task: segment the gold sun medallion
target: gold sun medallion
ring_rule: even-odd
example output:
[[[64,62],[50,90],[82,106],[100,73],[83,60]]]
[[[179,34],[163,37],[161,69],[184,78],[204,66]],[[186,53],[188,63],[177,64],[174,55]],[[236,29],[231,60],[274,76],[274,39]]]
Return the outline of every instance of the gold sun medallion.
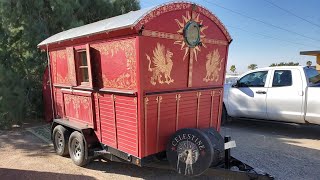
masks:
[[[204,30],[208,28],[208,26],[204,26],[203,24],[203,20],[200,20],[200,14],[195,12],[196,11],[192,11],[191,16],[189,11],[186,11],[186,16],[182,16],[182,22],[181,22],[177,19],[175,19],[179,27],[179,29],[176,33],[183,35],[184,39],[182,40],[175,41],[174,44],[177,44],[181,46],[181,50],[185,51],[183,59],[184,61],[188,55],[190,55],[189,64],[188,83],[188,87],[192,87],[192,79],[193,59],[197,60],[198,52],[200,52],[202,46],[206,48],[206,46],[204,42],[201,41],[205,38]]]

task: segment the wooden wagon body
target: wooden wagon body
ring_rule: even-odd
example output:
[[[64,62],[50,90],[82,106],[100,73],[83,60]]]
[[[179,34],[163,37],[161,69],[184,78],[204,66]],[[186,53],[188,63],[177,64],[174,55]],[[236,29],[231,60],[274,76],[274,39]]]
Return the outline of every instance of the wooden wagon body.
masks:
[[[202,6],[187,2],[172,2],[151,8],[147,8],[72,29],[53,35],[39,44],[39,48],[47,51],[48,59],[48,69],[45,74],[44,83],[44,94],[46,101],[46,119],[53,120],[52,127],[52,137],[57,154],[62,155],[69,154],[75,164],[82,166],[86,164],[89,157],[102,156],[113,161],[125,161],[141,166],[150,165],[157,160],[168,160],[172,168],[179,173],[192,176],[201,174],[211,167],[220,167],[229,169],[231,165],[238,166],[241,171],[237,171],[236,175],[251,177],[253,168],[231,157],[228,148],[232,147],[232,143],[226,146],[223,139],[219,133],[220,127],[220,118],[222,110],[223,86],[227,60],[228,49],[231,39],[226,29],[216,16]]]
[[[225,28],[218,18],[205,8],[194,4],[183,2],[177,2],[137,11],[69,30],[53,36],[39,44],[40,48],[48,49],[50,57],[50,67],[53,97],[54,118],[58,118],[92,128],[100,141],[104,144],[137,157],[142,158],[165,150],[169,137],[178,130],[184,128],[204,128],[213,127],[219,131],[222,102],[223,85],[227,59],[228,47],[231,39]],[[193,22],[199,25],[200,40],[196,38],[195,28],[186,29],[186,26],[194,26],[188,22]],[[185,34],[188,29],[190,34]]]

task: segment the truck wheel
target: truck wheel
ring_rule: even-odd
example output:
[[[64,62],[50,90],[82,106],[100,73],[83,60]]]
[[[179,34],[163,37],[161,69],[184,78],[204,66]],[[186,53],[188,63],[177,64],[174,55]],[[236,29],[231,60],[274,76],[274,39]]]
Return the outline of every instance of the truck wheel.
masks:
[[[208,137],[205,133],[198,129],[181,129],[176,132],[170,139],[167,146],[166,150],[167,158],[171,166],[180,174],[188,176],[197,176],[202,174],[205,170],[209,168],[212,163],[213,156],[214,152],[213,147]]]
[[[83,166],[87,164],[88,162],[88,158],[86,154],[86,153],[88,150],[89,149],[85,146],[84,139],[83,135],[79,132],[78,131],[74,131],[71,135],[69,139],[69,153],[71,158],[74,163],[75,164],[79,166]]]
[[[228,115],[227,111],[225,107],[225,105],[223,105],[223,107],[221,117],[221,125],[224,125],[228,123]]]
[[[54,128],[52,136],[53,138],[53,142],[54,148],[57,154],[61,156],[65,156],[68,155],[69,151],[68,150],[68,142],[70,134],[70,133],[67,129],[60,125],[58,125]]]

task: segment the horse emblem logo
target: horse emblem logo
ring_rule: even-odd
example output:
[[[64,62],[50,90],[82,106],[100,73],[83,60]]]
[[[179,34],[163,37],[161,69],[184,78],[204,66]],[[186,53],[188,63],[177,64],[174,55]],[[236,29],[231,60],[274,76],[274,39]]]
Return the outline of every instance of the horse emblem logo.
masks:
[[[166,83],[167,84],[173,83],[174,79],[171,78],[171,74],[173,63],[172,59],[173,53],[166,49],[164,45],[157,43],[156,47],[153,51],[153,56],[152,61],[148,54],[146,54],[146,56],[149,62],[148,71],[153,73],[150,81],[152,85],[156,85],[157,83],[162,84]],[[154,67],[150,67],[152,62]]]
[[[202,80],[206,82],[213,81],[217,82],[219,79],[219,72],[221,69],[221,61],[222,63],[223,59],[224,58],[220,59],[220,55],[218,49],[215,50],[209,53],[206,57],[207,57],[206,68],[207,73],[206,74],[205,78]]]

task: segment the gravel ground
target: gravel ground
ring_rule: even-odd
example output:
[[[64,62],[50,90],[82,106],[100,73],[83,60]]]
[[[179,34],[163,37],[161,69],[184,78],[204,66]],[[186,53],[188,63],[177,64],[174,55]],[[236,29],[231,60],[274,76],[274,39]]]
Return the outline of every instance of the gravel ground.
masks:
[[[0,179],[3,180],[21,179],[25,180],[52,179],[70,180],[86,179],[90,180],[99,179],[165,179],[185,179],[185,177],[179,175],[172,171],[144,167],[144,168],[136,167],[138,166],[128,164],[102,161],[97,160],[92,162],[84,168],[74,165],[70,158],[57,156],[54,152],[53,147],[49,145],[32,134],[30,132],[22,130],[9,132],[7,131],[0,132]],[[209,179],[209,177],[201,176],[200,179]]]
[[[277,179],[291,180],[302,179],[306,180],[309,179],[319,179],[320,165],[320,126],[309,125],[309,126],[304,125],[286,124],[237,120],[226,126],[222,129],[221,133],[225,135],[229,135],[237,142],[237,149],[232,150],[232,154],[239,159],[254,167],[264,171],[272,175]]]
[[[233,156],[276,177],[276,179],[318,179],[318,174],[320,167],[320,127],[316,126],[305,126],[244,121],[235,121],[230,124],[222,128],[221,133],[225,135],[230,135],[237,143],[237,148],[232,151]],[[15,131],[0,131],[0,179],[94,179],[186,179],[171,171],[148,168],[140,168],[136,166],[127,164],[101,161],[96,160],[84,168],[78,167],[73,164],[70,158],[61,157],[54,154],[53,147],[44,142],[33,135],[29,132],[21,130]],[[199,179],[213,179],[202,175]]]

